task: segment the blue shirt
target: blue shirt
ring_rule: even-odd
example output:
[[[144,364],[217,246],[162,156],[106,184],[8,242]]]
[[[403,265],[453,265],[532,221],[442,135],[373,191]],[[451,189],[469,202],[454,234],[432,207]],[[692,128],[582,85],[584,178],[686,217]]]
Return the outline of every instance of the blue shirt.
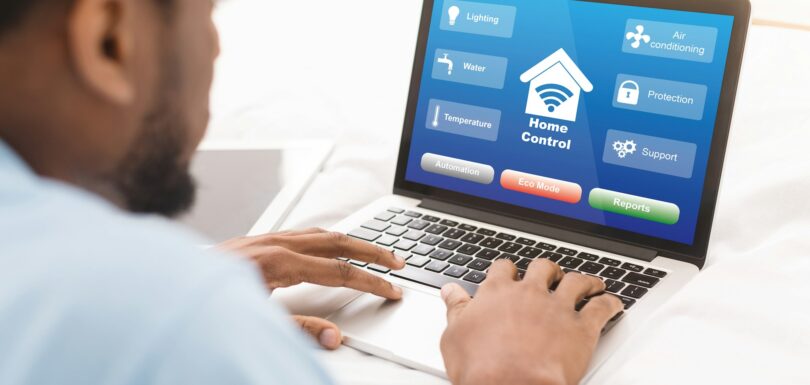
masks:
[[[161,218],[129,215],[97,197],[66,184],[39,178],[0,140],[0,385],[96,384],[123,385],[140,384],[330,384],[324,370],[312,359],[312,345],[293,327],[288,315],[270,301],[254,266],[235,257],[203,252],[198,246],[202,240]]]

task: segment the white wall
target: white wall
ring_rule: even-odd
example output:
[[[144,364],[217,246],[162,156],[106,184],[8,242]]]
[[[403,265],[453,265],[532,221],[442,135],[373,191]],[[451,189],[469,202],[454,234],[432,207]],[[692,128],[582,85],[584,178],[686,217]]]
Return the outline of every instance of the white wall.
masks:
[[[777,20],[792,23],[810,25],[810,0],[752,0],[754,15],[755,18],[759,18]]]

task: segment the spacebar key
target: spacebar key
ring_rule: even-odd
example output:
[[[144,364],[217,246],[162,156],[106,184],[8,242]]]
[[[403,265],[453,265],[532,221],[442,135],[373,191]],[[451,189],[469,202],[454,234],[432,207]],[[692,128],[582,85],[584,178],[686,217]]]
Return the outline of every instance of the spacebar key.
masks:
[[[411,281],[424,284],[435,288],[440,289],[445,285],[451,283],[456,283],[463,287],[471,296],[475,294],[478,287],[475,285],[446,276],[435,273],[410,266],[406,266],[406,268],[401,270],[391,272],[390,275]]]

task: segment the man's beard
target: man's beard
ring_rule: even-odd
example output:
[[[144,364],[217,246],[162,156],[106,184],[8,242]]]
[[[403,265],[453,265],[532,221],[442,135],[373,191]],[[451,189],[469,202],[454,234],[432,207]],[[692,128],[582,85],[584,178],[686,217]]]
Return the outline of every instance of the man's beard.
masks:
[[[169,217],[174,217],[188,210],[194,204],[196,185],[190,173],[188,164],[182,160],[187,137],[188,128],[177,107],[173,105],[170,98],[161,98],[161,102],[144,120],[142,133],[117,169],[117,173],[113,177],[117,190],[122,196],[127,209],[133,213],[158,214]]]

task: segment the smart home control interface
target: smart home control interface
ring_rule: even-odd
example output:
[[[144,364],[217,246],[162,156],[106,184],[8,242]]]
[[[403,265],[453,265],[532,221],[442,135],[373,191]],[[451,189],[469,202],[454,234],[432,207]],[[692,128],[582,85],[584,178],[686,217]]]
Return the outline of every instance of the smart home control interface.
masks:
[[[571,0],[480,1],[437,0],[433,12],[405,180],[526,208],[528,217],[535,210],[689,245],[694,241],[733,24],[733,16],[697,13]]]

